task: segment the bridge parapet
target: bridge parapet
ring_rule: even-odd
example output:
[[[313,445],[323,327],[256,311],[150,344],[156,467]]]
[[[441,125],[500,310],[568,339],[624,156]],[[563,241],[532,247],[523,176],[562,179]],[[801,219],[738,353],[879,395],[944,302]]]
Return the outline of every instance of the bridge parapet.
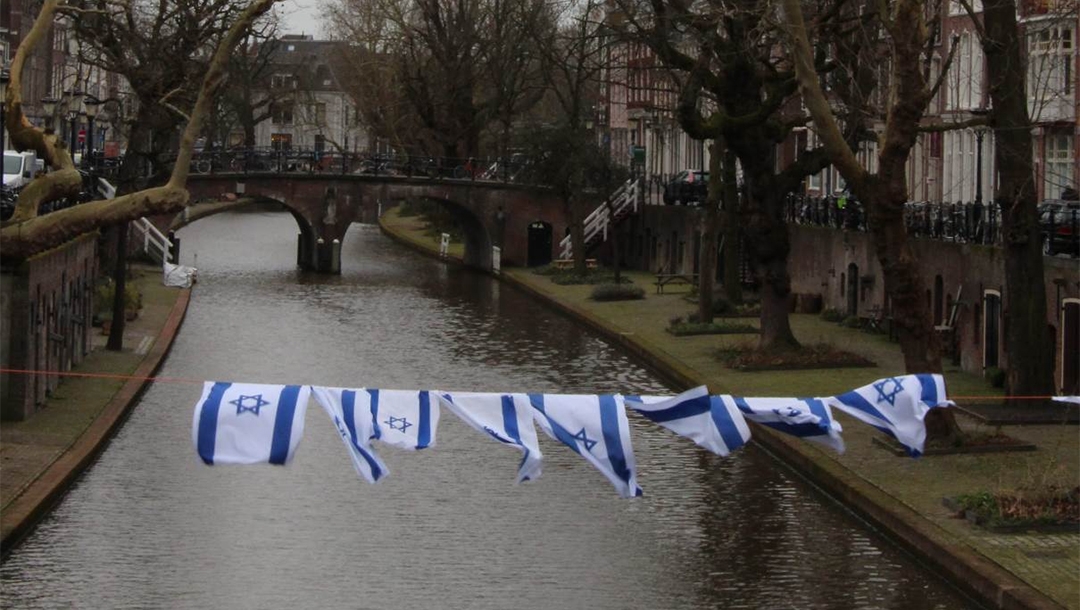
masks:
[[[319,244],[343,243],[349,228],[354,222],[375,223],[380,210],[404,200],[424,200],[437,202],[451,211],[464,230],[466,264],[490,271],[492,245],[501,247],[503,264],[525,265],[529,256],[529,225],[538,222],[545,223],[559,237],[567,232],[561,201],[546,189],[484,180],[377,175],[336,175],[325,173],[233,173],[196,174],[189,178],[188,189],[194,202],[234,197],[254,201],[276,201],[292,213],[299,227],[298,265],[318,271],[333,272],[340,267],[339,255],[321,253]],[[207,215],[236,207],[226,205],[206,211]]]

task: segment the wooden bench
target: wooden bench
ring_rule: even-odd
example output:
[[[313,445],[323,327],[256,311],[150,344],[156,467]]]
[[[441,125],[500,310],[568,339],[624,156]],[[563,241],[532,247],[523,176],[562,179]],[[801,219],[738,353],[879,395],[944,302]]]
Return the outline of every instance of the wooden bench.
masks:
[[[656,293],[661,295],[664,291],[664,287],[671,284],[697,286],[698,274],[667,274],[657,273],[654,284],[656,287]]]
[[[551,262],[552,266],[561,270],[570,269],[574,267],[574,259],[558,259]],[[586,267],[589,269],[598,269],[598,263],[597,259],[586,259]]]

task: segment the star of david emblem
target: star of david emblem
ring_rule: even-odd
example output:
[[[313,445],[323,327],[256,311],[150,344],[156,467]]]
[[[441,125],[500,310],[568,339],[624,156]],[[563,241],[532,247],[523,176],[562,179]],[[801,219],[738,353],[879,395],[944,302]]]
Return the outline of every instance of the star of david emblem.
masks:
[[[582,428],[577,434],[573,435],[573,438],[582,442],[585,446],[586,450],[591,452],[592,448],[597,444],[597,441],[589,438],[588,437],[584,428]]]
[[[903,391],[902,381],[894,377],[890,377],[872,385],[878,393],[877,402],[888,402],[890,405],[895,406],[895,397]],[[887,391],[888,384],[892,384],[892,388]]]
[[[246,412],[252,413],[256,416],[260,415],[259,410],[262,406],[269,405],[269,401],[263,400],[261,394],[252,396],[240,395],[236,400],[230,401],[230,404],[236,405],[237,409],[236,413],[238,416]],[[249,406],[244,403],[254,400],[254,404]]]
[[[405,417],[398,418],[396,417],[390,416],[388,420],[384,422],[393,430],[398,430],[402,432],[405,432],[407,428],[414,424],[409,423]]]

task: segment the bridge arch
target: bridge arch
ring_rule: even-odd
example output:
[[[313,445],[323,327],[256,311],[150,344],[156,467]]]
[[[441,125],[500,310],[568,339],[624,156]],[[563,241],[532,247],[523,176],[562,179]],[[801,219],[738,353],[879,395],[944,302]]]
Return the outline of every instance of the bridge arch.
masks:
[[[500,246],[502,265],[525,265],[528,258],[528,226],[537,220],[552,226],[553,235],[560,235],[567,225],[561,201],[547,190],[528,185],[466,180],[379,175],[275,173],[261,172],[248,174],[216,174],[194,175],[189,178],[188,189],[193,198],[218,199],[236,193],[246,193],[248,197],[263,195],[282,203],[298,218],[302,239],[298,253],[298,264],[303,267],[333,273],[340,272],[340,246],[352,222],[376,222],[379,206],[403,200],[436,202],[450,213],[463,229],[465,241],[465,264],[484,270],[492,269],[493,246]]]
[[[204,201],[191,204],[172,218],[169,224],[169,231],[175,231],[199,220],[225,212],[237,210],[262,204],[272,203],[289,212],[296,222],[298,230],[298,265],[303,268],[316,269],[314,263],[317,259],[319,253],[315,251],[319,242],[317,233],[311,222],[304,214],[302,209],[290,204],[286,197],[263,194],[220,201]]]

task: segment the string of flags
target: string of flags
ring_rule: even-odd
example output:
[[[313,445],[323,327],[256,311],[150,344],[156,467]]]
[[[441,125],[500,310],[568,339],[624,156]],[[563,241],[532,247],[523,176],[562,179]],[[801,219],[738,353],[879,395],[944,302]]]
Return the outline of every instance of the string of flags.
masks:
[[[835,408],[892,436],[915,458],[922,453],[926,434],[924,420],[930,409],[955,405],[947,397],[941,375],[919,374],[886,378],[837,396],[809,398],[759,398],[709,394],[704,385],[673,396],[450,392],[236,383],[207,381],[194,411],[192,435],[196,452],[205,464],[289,464],[301,440],[309,398],[314,397],[333,423],[359,476],[374,484],[391,472],[376,451],[376,443],[416,451],[435,446],[441,407],[445,407],[479,433],[520,452],[516,482],[539,479],[543,460],[535,427],[581,456],[606,477],[622,498],[640,496],[626,408],[723,457],[745,445],[752,438],[748,421],[843,452],[842,427],[831,415]]]

